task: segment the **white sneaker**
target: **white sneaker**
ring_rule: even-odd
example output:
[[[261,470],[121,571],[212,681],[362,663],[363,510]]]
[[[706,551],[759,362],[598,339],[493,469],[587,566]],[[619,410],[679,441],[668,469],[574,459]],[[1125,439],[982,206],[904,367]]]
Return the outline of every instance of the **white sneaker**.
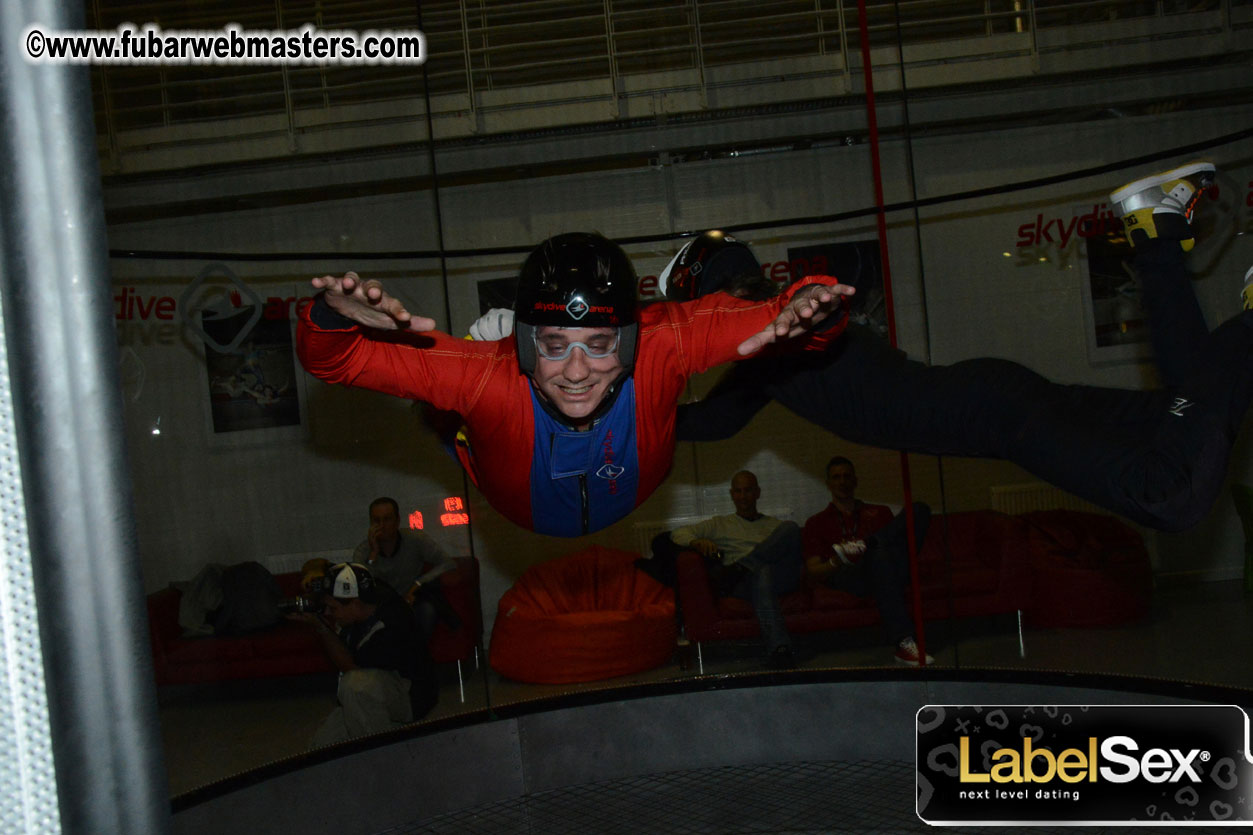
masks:
[[[917,645],[913,637],[906,637],[900,641],[895,653],[895,659],[898,663],[910,666],[919,666],[920,653]],[[935,663],[935,658],[927,653],[925,663],[927,665],[931,665]]]
[[[833,552],[835,553],[841,563],[848,566],[852,566],[860,563],[867,549],[866,541],[858,539],[832,545]]]
[[[1144,177],[1123,186],[1109,195],[1116,214],[1122,219],[1128,239],[1133,245],[1145,239],[1158,237],[1179,241],[1185,251],[1190,250],[1195,243],[1190,227],[1200,197],[1213,187],[1216,168],[1211,162],[1198,161]]]

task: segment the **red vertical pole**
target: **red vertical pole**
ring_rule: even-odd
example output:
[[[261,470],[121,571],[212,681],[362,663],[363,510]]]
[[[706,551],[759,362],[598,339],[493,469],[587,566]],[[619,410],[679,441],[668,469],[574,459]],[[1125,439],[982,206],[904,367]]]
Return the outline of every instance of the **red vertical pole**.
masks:
[[[873,185],[875,197],[877,228],[883,270],[885,303],[890,344],[896,348],[897,337],[887,233],[879,138],[873,80],[873,74],[865,0],[858,0],[859,29],[865,91]],[[921,662],[926,660],[926,651],[918,561],[918,547],[913,509],[910,469],[907,453],[900,452],[900,462],[907,528],[907,541],[909,556],[915,637]]]

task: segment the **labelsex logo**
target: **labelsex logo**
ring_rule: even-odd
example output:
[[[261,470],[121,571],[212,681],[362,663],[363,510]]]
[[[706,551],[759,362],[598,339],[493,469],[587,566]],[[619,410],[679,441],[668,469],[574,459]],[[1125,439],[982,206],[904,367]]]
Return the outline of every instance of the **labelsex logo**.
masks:
[[[1068,783],[1093,782],[1102,779],[1117,783],[1129,783],[1141,777],[1150,783],[1177,782],[1185,778],[1192,782],[1200,782],[1201,778],[1193,766],[1195,760],[1209,761],[1209,752],[1191,748],[1186,754],[1178,749],[1151,748],[1138,757],[1129,756],[1128,752],[1139,752],[1139,744],[1126,734],[1106,738],[1099,746],[1097,737],[1089,737],[1086,752],[1077,748],[1068,748],[1055,755],[1046,748],[1033,748],[1031,738],[1023,738],[1021,753],[1013,748],[1001,748],[990,756],[996,763],[989,772],[973,772],[970,766],[969,737],[960,737],[960,782],[965,783],[1047,783],[1056,778]],[[1102,759],[1112,762],[1114,766],[1100,764]]]

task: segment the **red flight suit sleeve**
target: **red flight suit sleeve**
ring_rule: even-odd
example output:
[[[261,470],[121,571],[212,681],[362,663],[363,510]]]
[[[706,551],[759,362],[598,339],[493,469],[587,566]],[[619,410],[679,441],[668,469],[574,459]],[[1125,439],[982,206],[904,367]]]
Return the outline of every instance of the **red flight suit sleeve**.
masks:
[[[314,324],[310,317],[311,304],[302,312],[297,329],[297,356],[310,374],[326,382],[365,388],[409,399],[420,399],[440,409],[469,412],[478,400],[490,373],[500,362],[513,360],[512,343],[464,341],[438,332],[415,333],[396,331],[382,331],[353,326],[340,329],[326,329]]]
[[[675,357],[684,376],[690,376],[725,362],[747,358],[738,354],[737,349],[742,342],[762,330],[773,321],[801,288],[812,284],[837,285],[839,280],[829,276],[809,276],[792,285],[784,294],[769,300],[755,302],[738,299],[723,293],[715,293],[685,303],[654,305],[644,309],[649,312],[662,307],[669,316],[645,325],[641,340],[648,332],[649,338],[656,339],[665,331],[670,331],[675,341]],[[820,349],[842,332],[847,322],[846,307],[842,305],[829,316],[837,317],[834,324],[825,327],[826,321],[819,326],[820,332],[785,341],[801,343],[797,347]]]

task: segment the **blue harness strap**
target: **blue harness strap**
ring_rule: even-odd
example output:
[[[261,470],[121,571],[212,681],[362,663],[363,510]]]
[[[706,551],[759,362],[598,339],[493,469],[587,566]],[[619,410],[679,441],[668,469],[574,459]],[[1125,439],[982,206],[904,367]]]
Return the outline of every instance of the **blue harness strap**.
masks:
[[[553,418],[532,392],[535,431],[530,480],[532,528],[539,533],[556,536],[575,537],[601,529],[625,517],[635,506],[639,476],[635,426],[634,379],[627,379],[611,408],[586,431],[573,431]],[[584,531],[584,488],[586,492],[588,526]]]

